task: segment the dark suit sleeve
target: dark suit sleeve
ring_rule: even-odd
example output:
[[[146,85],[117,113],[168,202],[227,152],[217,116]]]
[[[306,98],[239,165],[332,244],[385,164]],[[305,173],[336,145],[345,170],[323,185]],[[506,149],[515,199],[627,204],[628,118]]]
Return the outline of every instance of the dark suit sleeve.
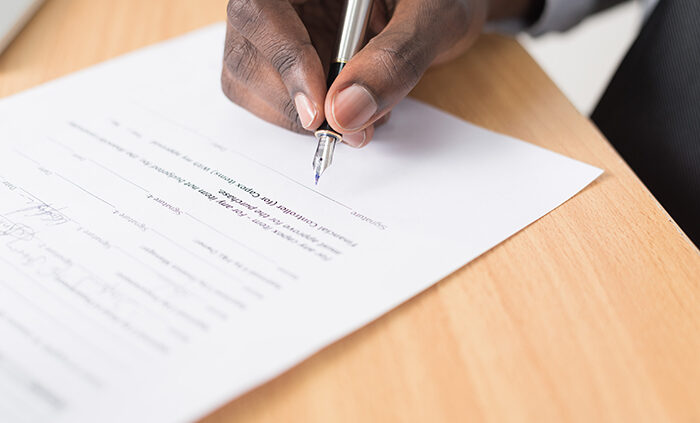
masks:
[[[627,0],[545,0],[545,3],[542,14],[532,27],[527,31],[534,35],[538,35],[552,31],[564,31],[576,25],[589,15],[608,8],[623,2]]]

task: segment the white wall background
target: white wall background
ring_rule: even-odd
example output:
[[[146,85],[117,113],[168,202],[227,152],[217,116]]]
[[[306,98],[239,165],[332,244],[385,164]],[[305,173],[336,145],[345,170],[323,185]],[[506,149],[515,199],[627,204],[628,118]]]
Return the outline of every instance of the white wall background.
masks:
[[[625,53],[636,37],[643,17],[642,7],[636,2],[628,2],[590,18],[566,33],[553,33],[537,38],[522,35],[517,38],[529,52],[533,56],[576,107],[585,115],[590,115]]]

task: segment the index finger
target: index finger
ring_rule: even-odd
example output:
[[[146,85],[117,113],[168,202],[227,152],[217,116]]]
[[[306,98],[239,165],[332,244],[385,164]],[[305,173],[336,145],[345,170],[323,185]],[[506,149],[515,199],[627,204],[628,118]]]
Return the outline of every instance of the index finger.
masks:
[[[239,33],[253,44],[259,52],[273,67],[279,74],[290,95],[294,99],[303,124],[308,129],[315,129],[325,120],[323,108],[326,92],[325,80],[320,59],[312,44],[307,30],[289,0],[230,0],[228,7],[228,18],[230,23]]]

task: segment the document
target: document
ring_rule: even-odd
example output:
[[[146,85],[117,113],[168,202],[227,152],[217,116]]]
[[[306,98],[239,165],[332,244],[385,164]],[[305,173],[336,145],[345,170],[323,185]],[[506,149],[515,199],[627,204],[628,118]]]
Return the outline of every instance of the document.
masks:
[[[333,164],[316,187],[311,165],[315,144],[314,137],[294,134],[264,122],[226,100],[219,87],[224,27],[222,23],[114,60],[0,101],[0,422],[189,422],[277,375],[332,342],[361,327],[435,283],[563,203],[596,178],[601,170],[517,140],[484,130],[411,99],[399,104],[391,122],[377,131],[375,140],[362,151],[339,145]]]

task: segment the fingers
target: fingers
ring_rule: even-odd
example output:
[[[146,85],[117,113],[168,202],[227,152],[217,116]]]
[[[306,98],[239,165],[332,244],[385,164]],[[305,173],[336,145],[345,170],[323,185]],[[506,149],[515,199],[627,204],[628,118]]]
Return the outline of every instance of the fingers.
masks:
[[[361,148],[368,144],[372,140],[375,130],[375,128],[379,127],[387,122],[391,116],[391,112],[388,112],[372,124],[363,130],[357,132],[345,134],[343,136],[343,142],[353,147],[357,148]]]
[[[224,90],[229,98],[266,120],[296,131],[316,129],[325,118],[335,130],[343,133],[345,142],[358,148],[366,145],[373,136],[374,128],[384,121],[383,117],[413,88],[427,68],[438,59],[453,57],[471,43],[486,15],[486,2],[467,0],[398,0],[385,10],[393,15],[385,28],[347,64],[326,95],[325,78],[321,61],[297,10],[319,13],[325,9],[312,9],[321,5],[297,6],[306,0],[230,0],[228,10],[229,20],[224,71],[221,78]]]
[[[300,133],[309,133],[306,129],[302,127],[298,119],[290,117],[289,110],[294,108],[292,101],[287,94],[280,80],[279,82],[278,93],[272,97],[275,101],[261,97],[260,92],[253,89],[249,83],[243,82],[232,74],[230,68],[224,65],[222,73],[222,88],[227,97],[232,101],[259,117],[278,126]],[[284,100],[279,100],[280,98],[287,99],[284,105],[280,107]]]
[[[466,2],[451,0],[420,1],[405,0],[398,3],[393,16],[384,30],[371,40],[345,67],[329,90],[324,107],[328,122],[332,127],[345,135],[363,131],[383,116],[410,92],[433,61],[457,44],[467,46],[464,40],[473,39],[472,35],[481,31],[471,29],[473,23],[478,21],[473,14],[478,13],[479,19],[487,12],[468,7]],[[473,5],[478,2],[469,2]]]
[[[297,113],[293,99],[289,95],[279,75],[248,40],[237,34],[235,30],[229,26],[227,31],[222,78],[222,87],[226,95],[234,102],[245,108],[250,108],[249,104],[254,97],[257,102],[262,101],[267,103],[268,107],[275,110],[276,114],[284,117],[283,127],[295,130],[303,126]]]
[[[225,58],[222,73],[222,89],[229,99],[261,118],[271,123],[299,133],[308,133],[295,113],[294,107],[300,108],[298,95],[295,102],[289,96],[279,74],[272,67],[257,51],[248,40],[237,34],[230,26],[225,48]],[[347,135],[344,139],[344,143],[358,148],[367,144],[371,139],[375,128],[371,126],[362,131]]]
[[[303,127],[310,130],[317,128],[324,120],[324,101],[326,93],[325,77],[320,59],[310,40],[308,32],[289,0],[230,0],[228,7],[228,18],[231,29],[244,40],[243,53],[234,54],[229,63],[233,63],[243,57],[244,63],[231,66],[233,77],[248,76],[242,79],[258,79],[266,83],[273,73],[277,75],[276,80],[280,82],[286,91],[285,99],[290,99],[293,109],[284,112],[290,120],[298,120]],[[263,98],[269,98],[268,93],[259,83],[255,90],[261,90]],[[273,91],[279,87],[270,87]],[[263,74],[266,78],[260,79]]]

